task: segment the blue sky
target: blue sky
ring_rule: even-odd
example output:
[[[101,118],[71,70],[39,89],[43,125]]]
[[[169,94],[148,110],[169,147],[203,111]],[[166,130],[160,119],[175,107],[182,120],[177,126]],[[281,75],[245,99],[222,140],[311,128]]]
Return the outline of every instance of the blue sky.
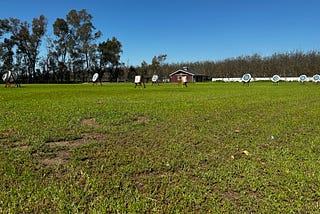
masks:
[[[163,0],[159,1],[145,0],[1,0],[0,19],[11,17],[30,22],[33,18],[38,17],[42,14],[48,18],[48,32],[52,32],[52,25],[56,18],[65,18],[67,13],[72,9],[80,10],[85,8],[93,17],[93,25],[103,33],[101,41],[114,36],[123,44],[122,62],[131,65],[140,65],[143,60],[150,63],[153,56],[161,54],[167,54],[167,62],[171,63],[178,62],[188,62],[210,60],[216,61],[239,56],[250,55],[256,53],[262,56],[269,56],[276,52],[279,53],[295,51],[308,51],[320,49],[320,1],[316,0],[189,0]]]

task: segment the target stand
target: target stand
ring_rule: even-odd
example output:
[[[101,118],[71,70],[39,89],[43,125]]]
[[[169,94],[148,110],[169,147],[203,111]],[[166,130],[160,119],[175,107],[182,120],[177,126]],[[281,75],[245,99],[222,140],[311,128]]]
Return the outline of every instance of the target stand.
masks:
[[[15,87],[20,87],[20,85],[18,81],[17,75],[14,73],[10,71],[8,71],[4,73],[2,77],[2,79],[5,84],[5,88],[10,87],[11,87],[11,84],[15,84]]]
[[[145,89],[146,87],[144,81],[142,77],[143,76],[137,75],[136,77],[135,75],[135,80],[134,81],[135,85],[135,89],[137,86],[141,86],[142,88],[142,84]]]
[[[97,82],[99,79],[99,74],[97,73],[95,73],[92,78],[93,85],[97,84]],[[100,78],[100,85],[102,85],[101,80]]]
[[[152,85],[156,84],[159,85],[158,79],[158,75],[153,75],[152,78]]]
[[[304,75],[300,75],[299,78],[299,83],[300,81],[303,85],[307,80],[308,82],[308,80],[307,76],[303,74]]]
[[[312,81],[315,83],[319,83],[320,81],[320,75],[319,74],[315,74],[312,78]]]
[[[10,83],[11,71],[7,71],[7,72],[3,74],[2,79],[5,84],[5,87],[10,87]]]
[[[250,74],[248,73],[246,74],[244,74],[242,78],[243,85],[245,85],[249,86],[250,82],[252,78]]]
[[[274,75],[271,79],[273,83],[274,84],[278,85],[280,80],[281,79],[279,75]]]

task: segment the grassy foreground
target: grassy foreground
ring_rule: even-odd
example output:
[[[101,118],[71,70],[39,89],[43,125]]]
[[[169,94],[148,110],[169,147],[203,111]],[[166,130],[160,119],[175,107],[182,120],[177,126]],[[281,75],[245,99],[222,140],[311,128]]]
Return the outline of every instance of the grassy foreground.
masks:
[[[214,83],[192,84],[187,88],[172,84],[134,88],[133,84],[106,84],[102,86],[94,86],[90,84],[76,85],[25,85],[21,88],[0,88],[0,213],[126,213],[145,212],[178,213],[192,212],[203,213],[241,213],[245,212],[262,213],[309,213],[318,212],[320,208],[320,86],[312,83],[281,83],[277,85],[266,83],[252,83],[248,88],[240,83]]]

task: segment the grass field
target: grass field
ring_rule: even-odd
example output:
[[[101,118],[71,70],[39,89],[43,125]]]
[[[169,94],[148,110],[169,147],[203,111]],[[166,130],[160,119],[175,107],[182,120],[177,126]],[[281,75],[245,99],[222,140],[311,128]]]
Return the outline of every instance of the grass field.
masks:
[[[281,83],[277,86],[269,82],[254,83],[248,87],[238,83],[203,83],[191,84],[186,88],[173,84],[135,88],[133,84],[105,84],[101,86],[94,86],[90,84],[76,85],[25,85],[21,88],[0,88],[0,213],[134,213],[138,212],[181,213],[191,212],[196,213],[317,213],[320,208],[320,84]]]

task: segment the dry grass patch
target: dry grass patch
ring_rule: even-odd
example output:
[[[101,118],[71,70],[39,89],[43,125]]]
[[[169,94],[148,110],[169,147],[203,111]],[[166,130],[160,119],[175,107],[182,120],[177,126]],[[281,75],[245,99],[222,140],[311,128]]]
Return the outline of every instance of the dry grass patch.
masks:
[[[62,148],[55,152],[55,156],[51,158],[45,158],[40,160],[40,162],[47,166],[51,166],[54,165],[67,163],[71,158],[71,150],[80,146],[87,145],[94,142],[99,143],[107,140],[107,138],[106,134],[93,132],[91,133],[87,132],[87,133],[82,134],[82,138],[74,140],[66,141],[60,141],[48,142],[47,144],[50,148],[54,149],[56,148],[63,147]]]
[[[54,152],[54,157],[49,158],[47,157],[40,160],[41,163],[47,166],[49,166],[68,163],[67,162],[71,159],[71,150],[75,148],[95,142],[95,143],[99,143],[107,140],[107,135],[103,133],[95,132],[86,132],[82,134],[81,138],[72,140],[64,141],[57,141],[47,142],[47,144],[51,149],[55,149],[58,150]],[[80,122],[81,126],[88,126],[93,128],[97,128],[100,127],[100,124],[96,122],[96,118],[87,118],[89,119],[84,119]]]
[[[63,164],[67,163],[70,159],[70,151],[68,150],[62,150],[57,152],[55,157],[51,158],[44,158],[40,160],[41,163],[46,166],[51,166],[56,165]]]
[[[18,146],[14,148],[14,149],[22,151],[25,151],[31,148],[31,147],[27,145],[22,145],[24,146]]]
[[[145,123],[150,121],[151,119],[149,117],[142,115],[138,116],[138,117],[134,119],[134,123]]]
[[[81,125],[83,126],[87,126],[95,128],[100,127],[100,124],[96,122],[96,119],[94,118],[86,118],[88,119],[84,119],[81,121]]]

